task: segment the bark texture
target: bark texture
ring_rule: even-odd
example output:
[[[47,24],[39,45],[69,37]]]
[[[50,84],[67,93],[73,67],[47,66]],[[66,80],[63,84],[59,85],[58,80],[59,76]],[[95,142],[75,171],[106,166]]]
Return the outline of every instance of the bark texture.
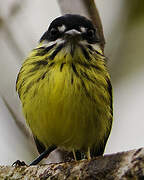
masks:
[[[140,148],[140,149],[109,155],[107,155],[95,158],[90,160],[91,161],[85,160],[83,160],[76,162],[59,163],[55,164],[44,165],[30,166],[32,167],[24,166],[15,167],[9,166],[0,166],[0,180],[2,179],[11,180],[138,180],[143,180],[144,178],[144,148]]]

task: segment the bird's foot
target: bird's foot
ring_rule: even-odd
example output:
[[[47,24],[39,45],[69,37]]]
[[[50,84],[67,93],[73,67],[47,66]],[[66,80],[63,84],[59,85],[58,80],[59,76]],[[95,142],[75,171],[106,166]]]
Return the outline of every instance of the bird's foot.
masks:
[[[87,159],[90,160],[91,160],[90,147],[88,147],[87,155]]]
[[[11,165],[15,167],[23,166],[27,166],[25,162],[23,161],[18,160],[16,161]]]

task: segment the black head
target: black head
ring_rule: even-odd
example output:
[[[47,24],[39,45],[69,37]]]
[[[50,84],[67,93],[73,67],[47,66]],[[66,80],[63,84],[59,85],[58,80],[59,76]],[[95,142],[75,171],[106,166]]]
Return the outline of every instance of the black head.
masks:
[[[94,44],[100,42],[100,39],[97,33],[96,29],[90,20],[82,16],[73,14],[66,14],[66,15],[59,17],[54,20],[53,20],[48,29],[41,38],[40,41],[41,42],[44,40],[50,41],[54,41],[60,38],[63,38],[67,32],[71,30],[75,30],[80,33],[81,36],[83,40],[85,40],[89,43]]]

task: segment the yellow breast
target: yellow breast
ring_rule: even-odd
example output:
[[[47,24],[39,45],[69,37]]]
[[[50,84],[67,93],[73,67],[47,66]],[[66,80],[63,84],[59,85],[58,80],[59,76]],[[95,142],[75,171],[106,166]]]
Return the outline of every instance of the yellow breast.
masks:
[[[108,82],[109,76],[102,59],[96,61],[94,57],[90,63],[82,63],[81,57],[71,60],[70,59],[70,55],[65,56],[61,54],[57,57],[60,61],[49,62],[49,64],[41,65],[41,67],[36,67],[34,58],[30,58],[24,63],[19,75],[17,83],[17,88],[21,99],[26,120],[34,135],[47,147],[53,144],[68,150],[75,149],[85,149],[94,145],[98,145],[102,142],[105,135],[109,130],[110,128],[112,116],[111,111],[111,98],[108,90],[109,86]]]

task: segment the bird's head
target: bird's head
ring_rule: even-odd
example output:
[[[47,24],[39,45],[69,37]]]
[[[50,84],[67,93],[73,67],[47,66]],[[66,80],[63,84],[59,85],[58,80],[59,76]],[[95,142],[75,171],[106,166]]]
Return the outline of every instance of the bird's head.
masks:
[[[43,35],[40,40],[41,43],[46,44],[48,46],[52,45],[50,46],[56,45],[57,48],[61,50],[64,46],[67,53],[69,51],[72,56],[75,54],[75,49],[79,49],[76,47],[82,48],[83,51],[89,47],[90,48],[96,48],[100,49],[100,44],[99,46],[100,41],[99,34],[98,36],[97,30],[93,24],[90,20],[82,16],[74,14],[66,14],[66,15],[59,17],[54,20],[53,20],[48,29]]]
[[[41,38],[40,41],[46,40],[49,41],[53,41],[53,42],[57,40],[66,40],[75,38],[79,40],[84,40],[92,44],[98,43],[100,40],[96,31],[96,29],[90,20],[82,16],[73,14],[66,14],[66,15],[59,17],[54,20],[53,20],[48,29]]]

